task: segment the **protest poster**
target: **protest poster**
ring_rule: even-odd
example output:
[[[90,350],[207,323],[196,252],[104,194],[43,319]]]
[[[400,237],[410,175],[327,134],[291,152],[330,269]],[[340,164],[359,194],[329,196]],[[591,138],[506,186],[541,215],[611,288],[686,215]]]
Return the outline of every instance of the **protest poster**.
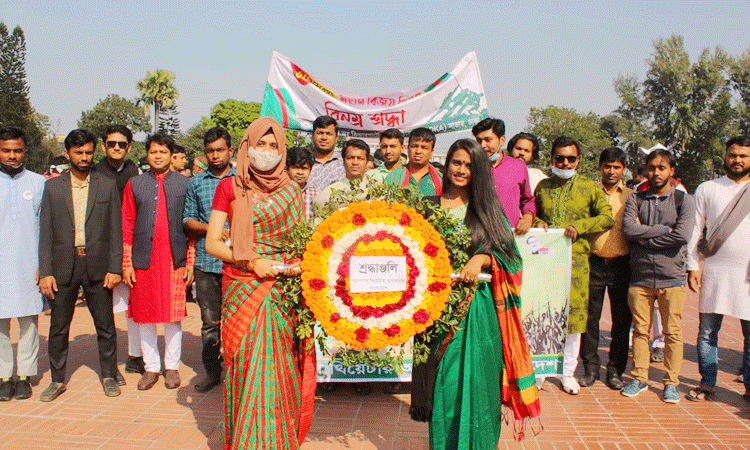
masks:
[[[334,118],[342,132],[358,132],[363,135],[374,134],[390,128],[396,128],[406,132],[417,127],[426,127],[437,133],[469,129],[488,116],[487,103],[475,52],[469,52],[449,71],[428,85],[376,95],[368,95],[353,93],[335,87],[313,76],[283,55],[273,51],[260,115],[275,118],[284,128],[299,131],[312,131],[312,123],[319,116],[326,115]]]
[[[523,261],[523,278],[521,294],[522,304],[522,321],[530,348],[532,357],[532,363],[537,377],[562,376],[563,348],[564,339],[567,329],[567,324],[571,270],[571,240],[565,237],[563,229],[544,229],[532,228],[526,235],[516,236],[516,242]]]

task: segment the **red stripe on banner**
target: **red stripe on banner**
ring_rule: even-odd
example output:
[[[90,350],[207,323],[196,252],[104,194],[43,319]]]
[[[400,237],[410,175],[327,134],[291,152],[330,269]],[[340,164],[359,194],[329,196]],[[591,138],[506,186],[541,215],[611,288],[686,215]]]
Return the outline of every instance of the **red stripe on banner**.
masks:
[[[288,119],[288,114],[284,99],[279,89],[274,89],[273,91],[276,95],[278,99],[282,114],[282,124],[284,128],[289,128]]]

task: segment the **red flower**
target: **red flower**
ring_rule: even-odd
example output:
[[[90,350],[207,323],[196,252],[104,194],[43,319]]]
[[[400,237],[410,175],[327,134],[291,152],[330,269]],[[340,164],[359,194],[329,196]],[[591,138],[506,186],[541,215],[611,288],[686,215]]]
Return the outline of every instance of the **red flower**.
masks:
[[[442,282],[434,282],[428,286],[428,291],[433,292],[438,292],[442,291],[446,288],[446,284]]]
[[[437,255],[439,248],[433,244],[431,243],[427,243],[424,248],[424,252],[428,255],[432,257],[434,257]]]
[[[385,314],[385,312],[383,308],[378,307],[377,309],[376,307],[373,313],[373,316],[377,318],[383,317]]]
[[[426,323],[429,319],[429,314],[425,309],[421,309],[416,312],[413,316],[414,321],[418,323]]]
[[[332,313],[330,317],[330,321],[335,323],[336,322],[340,319],[340,315],[337,313]]]
[[[368,338],[370,330],[366,329],[367,328],[360,327],[355,331],[356,337],[357,340],[361,342],[366,342]]]
[[[400,327],[395,324],[388,328],[383,330],[383,333],[390,337],[392,337],[400,333]]]
[[[358,213],[354,215],[352,219],[352,223],[355,225],[360,226],[364,225],[366,223],[366,219],[362,214]]]
[[[334,243],[334,240],[332,236],[328,235],[326,235],[326,236],[322,238],[321,243],[324,248],[331,248]]]
[[[399,221],[399,224],[403,226],[407,226],[411,223],[411,219],[409,215],[408,214],[404,212],[401,217]]]
[[[315,278],[316,279],[311,279],[309,282],[310,287],[316,290],[320,290],[326,287],[326,283],[324,280]]]
[[[336,273],[342,277],[347,277],[349,274],[349,267],[347,263],[345,262],[341,262],[343,263],[340,263],[338,268]]]

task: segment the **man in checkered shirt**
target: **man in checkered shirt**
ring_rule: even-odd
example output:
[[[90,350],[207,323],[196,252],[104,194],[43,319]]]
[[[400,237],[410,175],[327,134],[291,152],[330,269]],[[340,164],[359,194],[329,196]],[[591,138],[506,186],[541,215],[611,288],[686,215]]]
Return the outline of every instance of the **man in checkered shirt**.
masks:
[[[236,171],[229,163],[233,153],[230,134],[222,127],[213,127],[204,134],[204,153],[208,162],[208,170],[192,177],[188,185],[183,219],[186,229],[197,238],[196,247],[195,279],[198,304],[201,310],[202,359],[206,372],[205,379],[193,387],[199,392],[207,392],[221,382],[221,368],[220,341],[222,261],[207,254],[205,248],[205,237],[216,187],[223,178],[234,176]],[[227,225],[224,234],[224,239],[229,239],[229,229]]]

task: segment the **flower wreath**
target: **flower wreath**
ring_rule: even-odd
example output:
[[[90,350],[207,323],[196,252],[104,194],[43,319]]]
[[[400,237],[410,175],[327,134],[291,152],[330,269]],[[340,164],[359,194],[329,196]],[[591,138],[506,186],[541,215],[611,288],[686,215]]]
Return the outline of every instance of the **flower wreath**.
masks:
[[[441,316],[450,293],[450,262],[448,252],[441,236],[419,213],[403,204],[380,201],[351,203],[347,208],[335,212],[318,226],[307,245],[302,264],[302,292],[309,308],[328,334],[340,340],[353,349],[379,349],[388,345],[400,345],[416,334],[424,331]],[[352,256],[393,256],[406,257],[407,289],[400,292],[351,293],[349,282],[349,269]]]
[[[389,366],[397,370],[403,362],[404,346],[393,346],[385,352],[376,349],[394,342],[403,342],[415,333],[421,338],[414,340],[412,348],[413,362],[425,362],[429,351],[427,344],[439,334],[457,330],[467,310],[475,285],[468,283],[450,284],[448,271],[459,271],[469,259],[465,251],[470,241],[470,234],[462,222],[457,221],[440,208],[424,200],[413,185],[402,188],[384,183],[370,182],[365,196],[357,183],[352,183],[349,190],[335,191],[327,204],[317,210],[311,221],[296,224],[286,236],[283,245],[293,257],[302,259],[302,276],[281,277],[279,281],[285,295],[274,301],[296,317],[295,333],[298,339],[314,338],[322,353],[329,353],[347,367],[359,364],[381,367]],[[429,267],[408,278],[415,281],[404,293],[369,293],[366,304],[361,296],[337,295],[337,282],[343,276],[337,272],[345,258],[351,258],[355,254],[360,255],[390,256],[409,253],[414,268]],[[326,338],[328,331],[335,335],[337,328],[342,330],[337,337],[346,339],[347,345],[329,348]],[[320,334],[315,332],[316,315],[323,324]],[[349,312],[343,320],[338,308],[342,303]],[[340,254],[333,263],[330,259],[335,247]],[[391,225],[399,225],[404,232],[397,235]],[[343,210],[361,201],[366,200],[345,214]],[[397,207],[402,214],[384,213]],[[399,321],[384,327],[387,321],[397,317]],[[419,286],[423,298],[416,300]],[[343,235],[356,230],[362,234]],[[448,299],[440,306],[440,296]],[[427,221],[421,215],[429,210]],[[424,262],[414,255],[423,254]],[[334,298],[341,304],[333,306]],[[326,221],[334,215],[339,218]],[[449,259],[449,267],[443,266]]]

